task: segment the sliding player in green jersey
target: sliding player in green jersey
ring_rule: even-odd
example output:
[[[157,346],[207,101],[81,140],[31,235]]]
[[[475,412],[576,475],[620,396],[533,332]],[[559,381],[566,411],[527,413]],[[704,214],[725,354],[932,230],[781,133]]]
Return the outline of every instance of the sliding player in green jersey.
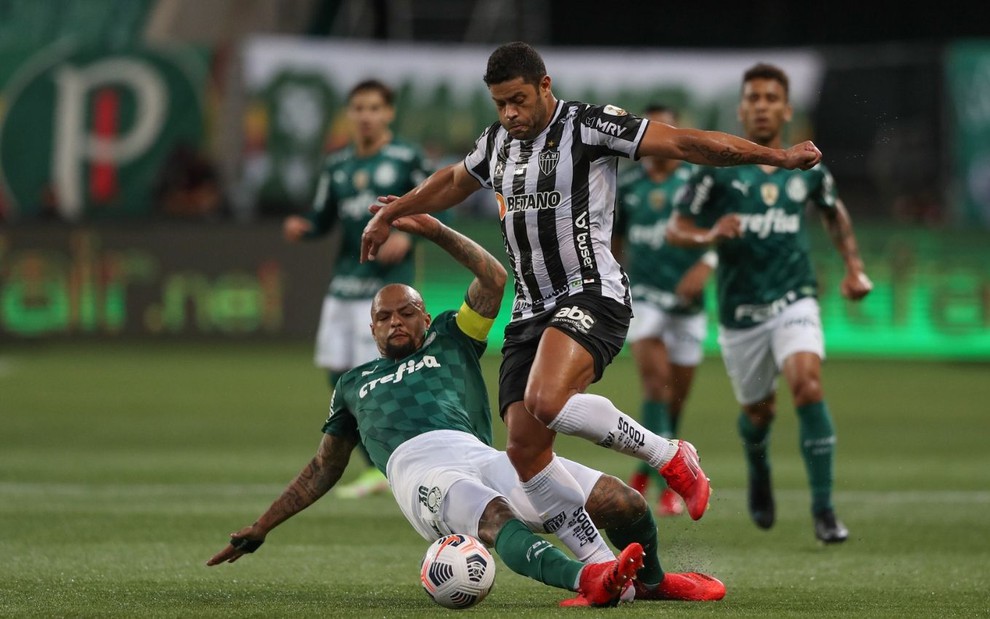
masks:
[[[849,531],[836,516],[832,500],[835,434],[832,420],[825,403],[821,377],[824,343],[817,299],[817,283],[812,266],[803,216],[808,203],[820,212],[827,229],[847,268],[840,290],[847,299],[860,300],[873,288],[860,258],[850,219],[824,164],[805,171],[759,166],[699,170],[693,177],[688,194],[676,204],[678,211],[668,224],[667,238],[670,242],[696,248],[714,245],[718,252],[718,302],[722,356],[737,399],[743,408],[737,423],[748,463],[749,485],[748,500],[751,517],[760,528],[770,528],[776,521],[768,449],[771,425],[776,413],[775,393],[778,374],[785,375],[799,418],[799,440],[811,491],[811,509],[816,537],[824,543],[843,542]],[[759,63],[743,75],[739,117],[749,140],[777,148],[782,144],[781,129],[792,117],[786,74],[778,67]]]
[[[386,283],[412,284],[414,275],[413,238],[403,233],[395,234],[384,249],[384,258],[377,263],[360,263],[360,245],[363,229],[371,217],[367,207],[380,195],[404,193],[425,179],[429,171],[418,148],[395,137],[390,127],[395,115],[393,90],[379,80],[370,79],[357,83],[348,94],[346,113],[352,135],[351,143],[328,156],[319,180],[311,211],[304,216],[288,216],[283,223],[283,235],[291,242],[321,238],[334,229],[339,229],[339,245],[332,278],[324,300],[316,339],[315,364],[327,371],[331,387],[346,370],[377,357],[376,343],[365,327],[372,297]],[[369,467],[352,483],[337,488],[336,493],[343,498],[355,498],[388,491],[388,485],[383,475],[365,455]]]
[[[325,495],[341,477],[354,447],[362,441],[376,467],[386,473],[393,494],[409,524],[428,542],[453,532],[475,536],[497,551],[509,569],[549,585],[579,592],[562,606],[604,606],[634,594],[641,599],[715,600],[724,597],[725,585],[708,575],[664,573],[659,563],[657,525],[643,497],[617,479],[563,458],[564,467],[577,479],[586,502],[579,516],[594,519],[585,523],[583,538],[567,545],[579,560],[573,559],[535,533],[553,533],[576,514],[541,515],[529,501],[506,454],[491,447],[491,412],[479,360],[501,301],[507,273],[497,260],[475,243],[426,214],[394,220],[394,227],[426,238],[440,246],[475,275],[460,309],[430,317],[417,290],[397,283],[383,287],[373,299],[370,326],[381,357],[346,372],[336,384],[318,453],[256,522],[232,534],[230,543],[206,563],[210,566],[233,561],[258,548],[272,529]],[[611,541],[622,551],[617,559],[594,526],[601,522]],[[633,578],[641,582],[642,589],[629,586]]]
[[[690,392],[695,370],[703,358],[702,344],[707,332],[707,317],[704,310],[703,288],[718,261],[714,252],[676,247],[665,243],[665,229],[677,194],[684,190],[694,166],[680,160],[649,156],[642,158],[642,164],[622,175],[619,182],[613,251],[630,278],[633,314],[626,338],[636,363],[644,395],[641,411],[641,424],[661,436],[675,439],[684,404]],[[661,490],[655,511],[662,516],[676,516],[684,512],[681,498],[668,487],[659,471],[640,461],[628,484],[645,495],[651,479]],[[678,120],[673,109],[657,104],[646,107],[643,116],[652,122],[676,125]]]

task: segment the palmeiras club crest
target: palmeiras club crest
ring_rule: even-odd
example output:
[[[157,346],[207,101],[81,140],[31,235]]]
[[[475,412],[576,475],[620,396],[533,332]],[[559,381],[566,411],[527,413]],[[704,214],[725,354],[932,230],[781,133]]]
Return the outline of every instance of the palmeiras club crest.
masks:
[[[543,150],[539,156],[539,166],[544,175],[548,175],[552,174],[556,167],[560,158],[560,153],[556,150]]]

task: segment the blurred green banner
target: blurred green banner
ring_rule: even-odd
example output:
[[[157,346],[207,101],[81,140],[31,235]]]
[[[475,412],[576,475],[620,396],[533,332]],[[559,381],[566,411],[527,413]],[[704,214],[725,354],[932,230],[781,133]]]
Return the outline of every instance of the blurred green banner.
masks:
[[[282,240],[278,223],[253,226],[158,225],[154,227],[111,225],[82,228],[59,226],[19,227],[0,232],[0,337],[140,337],[309,338],[315,333],[319,309],[331,270],[332,245],[326,242],[291,245]],[[867,270],[876,288],[861,304],[845,301],[838,292],[844,266],[819,226],[812,226],[812,243],[821,289],[820,298],[828,355],[843,356],[990,360],[990,232],[905,229],[861,226],[857,233]],[[431,314],[459,307],[472,276],[434,245],[419,243],[417,280]],[[496,257],[505,258],[498,223],[496,219],[454,217],[454,226],[486,246]],[[511,283],[499,318],[492,331],[489,352],[499,353],[512,299]],[[706,351],[717,353],[714,303]]]
[[[812,243],[819,280],[822,318],[825,331],[827,355],[908,358],[990,360],[990,232],[910,229],[882,226],[870,227],[858,226],[857,235],[869,275],[876,287],[864,301],[855,304],[842,298],[838,288],[845,270],[838,252],[832,248],[821,227],[812,225]],[[459,306],[471,277],[456,268],[439,266],[447,258],[429,246],[424,263],[430,265],[423,280],[424,297],[432,313]],[[459,229],[482,242],[497,256],[504,257],[497,221],[459,225]],[[511,310],[510,289],[491,337],[490,350],[500,350],[502,330]],[[717,353],[717,320],[713,301],[709,306],[709,333],[704,346],[709,353]],[[714,288],[707,298],[715,300]]]

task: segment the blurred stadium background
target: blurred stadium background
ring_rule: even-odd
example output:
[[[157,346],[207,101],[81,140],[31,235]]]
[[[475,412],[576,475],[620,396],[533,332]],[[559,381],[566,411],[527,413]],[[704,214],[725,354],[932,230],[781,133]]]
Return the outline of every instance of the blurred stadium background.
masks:
[[[854,13],[766,1],[735,8],[626,3],[488,1],[210,0],[4,0],[0,10],[0,338],[76,337],[310,337],[329,266],[326,245],[286,248],[276,232],[281,216],[307,209],[322,156],[347,140],[340,104],[350,84],[369,75],[384,78],[399,92],[396,134],[421,143],[438,164],[461,158],[494,115],[479,74],[494,44],[521,37],[544,50],[558,96],[618,104],[633,111],[656,99],[681,107],[686,125],[737,132],[734,112],[741,70],[760,59],[780,63],[792,76],[796,113],[788,138],[817,141],[856,222],[876,292],[863,306],[846,305],[834,292],[839,265],[820,236],[823,302],[832,354],[990,359],[990,261],[985,260],[990,211],[990,31],[965,15],[904,9]],[[499,242],[487,194],[454,211],[454,223],[497,249]],[[433,299],[460,295],[461,281],[447,282],[424,254],[419,279]]]
[[[755,61],[775,61],[791,74],[796,115],[789,138],[816,140],[853,217],[875,292],[858,306],[837,295],[842,264],[817,225],[812,225],[829,358],[824,381],[840,434],[838,498],[856,538],[826,566],[809,561],[803,475],[786,398],[778,431],[783,534],[762,545],[743,514],[744,475],[732,426],[735,412],[713,333],[684,427],[699,445],[725,502],[700,530],[680,524],[669,551],[683,564],[695,558],[731,583],[728,609],[743,617],[806,608],[825,615],[985,616],[990,463],[986,450],[990,349],[990,25],[952,5],[911,9],[894,2],[808,4],[763,0],[737,4],[489,0],[0,0],[0,421],[0,577],[0,615],[246,616],[366,614],[368,585],[345,559],[361,539],[340,521],[374,523],[374,554],[390,575],[372,589],[389,599],[394,589],[424,605],[412,575],[421,547],[387,498],[362,506],[330,504],[279,535],[294,543],[242,568],[246,586],[239,606],[219,592],[237,572],[201,574],[200,565],[232,529],[258,513],[310,455],[326,407],[322,376],[310,363],[312,339],[329,274],[332,240],[292,247],[281,240],[281,217],[306,210],[322,157],[347,139],[341,102],[354,80],[375,75],[398,91],[397,134],[423,145],[438,164],[459,159],[495,115],[481,79],[488,52],[505,40],[526,39],[543,52],[558,96],[619,105],[634,112],[653,99],[679,106],[686,125],[734,132],[740,73]],[[434,311],[458,304],[468,279],[435,251],[420,247],[418,282]],[[483,195],[453,211],[451,224],[503,256],[491,202]],[[594,388],[635,411],[639,387],[627,356]],[[624,478],[629,462],[564,440],[560,449]],[[554,600],[533,584],[504,578],[506,591]],[[485,371],[494,383],[502,330],[495,328]],[[484,603],[497,612],[520,612],[504,593]],[[316,591],[332,571],[342,579],[339,591]],[[897,572],[896,582],[871,580],[876,574]],[[326,526],[339,527],[342,538],[326,539]],[[96,534],[110,522],[115,535]]]

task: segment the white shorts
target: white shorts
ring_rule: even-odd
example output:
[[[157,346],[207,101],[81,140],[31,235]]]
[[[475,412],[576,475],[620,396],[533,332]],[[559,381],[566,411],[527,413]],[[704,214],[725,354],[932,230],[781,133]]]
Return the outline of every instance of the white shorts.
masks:
[[[371,331],[371,299],[343,299],[329,296],[324,299],[316,340],[315,363],[318,367],[336,371],[344,371],[378,358],[380,354]]]
[[[627,336],[628,342],[635,342],[644,339],[653,338],[662,340],[667,350],[670,363],[681,366],[693,367],[699,365],[703,358],[703,341],[707,334],[707,316],[704,312],[697,314],[686,315],[667,312],[653,303],[640,300],[632,300],[634,313]]]
[[[824,340],[818,302],[813,298],[804,298],[788,306],[779,314],[756,326],[746,329],[730,329],[719,326],[719,342],[724,363],[737,400],[742,405],[754,404],[776,391],[778,376],[785,360],[795,352],[812,352],[824,360]]]
[[[479,520],[488,504],[497,497],[505,497],[517,515],[533,532],[543,533],[543,520],[528,499],[505,452],[489,447],[473,436],[464,432],[449,430],[438,430],[414,437],[397,448],[387,462],[387,475],[392,492],[404,516],[425,540],[433,541],[446,534],[457,533],[477,536]],[[585,502],[603,473],[564,458],[559,459],[576,480],[584,493]]]

